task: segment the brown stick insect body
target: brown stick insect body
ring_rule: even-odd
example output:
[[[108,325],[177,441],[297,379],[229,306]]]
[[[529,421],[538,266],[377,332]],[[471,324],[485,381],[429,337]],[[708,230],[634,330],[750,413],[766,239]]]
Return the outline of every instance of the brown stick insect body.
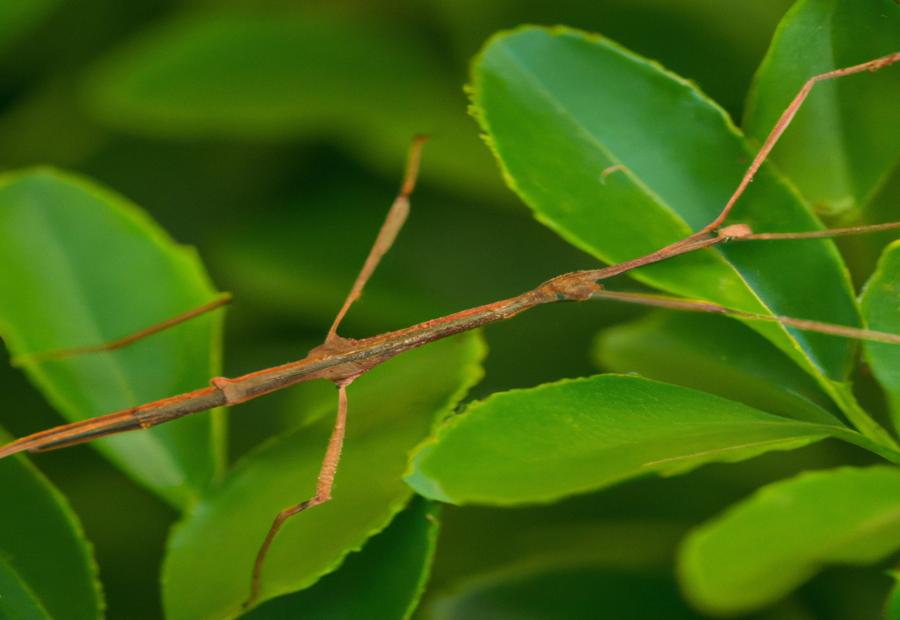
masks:
[[[808,80],[785,110],[747,170],[735,192],[715,219],[696,233],[645,256],[611,266],[559,275],[525,293],[383,334],[358,340],[342,338],[336,334],[340,323],[400,231],[409,211],[409,197],[415,184],[423,138],[416,138],[411,146],[405,179],[362,269],[328,333],[324,343],[300,360],[233,378],[215,377],[209,387],[32,434],[0,448],[0,459],[24,451],[36,452],[56,449],[131,430],[145,429],[189,414],[218,407],[239,404],[304,381],[323,378],[337,384],[339,400],[336,421],[321,468],[314,497],[279,512],[260,548],[253,569],[248,607],[258,600],[262,568],[269,548],[286,520],[306,509],[330,500],[343,442],[348,408],[347,388],[357,377],[400,353],[449,336],[509,318],[541,304],[594,299],[609,299],[682,310],[722,313],[742,319],[772,321],[787,326],[845,337],[900,344],[900,335],[792,318],[744,313],[709,302],[606,290],[600,282],[640,267],[727,242],[811,239],[900,228],[900,222],[842,229],[796,233],[755,233],[746,225],[721,226],[811,90],[817,82],[866,71],[874,71],[900,61],[900,51],[868,62],[818,75]],[[108,344],[18,357],[39,361],[118,348],[223,305],[230,297],[221,296],[210,303]],[[878,425],[858,430],[883,445],[897,448],[896,442]]]

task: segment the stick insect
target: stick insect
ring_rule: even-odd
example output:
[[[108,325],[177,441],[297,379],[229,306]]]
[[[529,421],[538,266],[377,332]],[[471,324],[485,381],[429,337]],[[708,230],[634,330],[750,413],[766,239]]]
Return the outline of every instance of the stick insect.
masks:
[[[755,314],[731,309],[714,303],[658,295],[608,290],[601,282],[644,266],[729,242],[817,239],[900,228],[900,222],[808,232],[782,233],[757,233],[745,224],[724,225],[731,211],[817,82],[869,71],[876,71],[900,61],[900,51],[871,61],[813,76],[806,82],[782,114],[753,159],[736,189],[715,219],[696,232],[647,255],[605,267],[561,274],[522,294],[379,335],[361,339],[344,338],[337,333],[341,323],[397,237],[410,211],[409,199],[416,183],[424,137],[416,137],[411,144],[402,185],[359,273],[327,333],[324,342],[298,361],[272,367],[234,378],[214,377],[208,387],[39,432],[0,447],[0,459],[22,452],[38,452],[66,447],[118,433],[149,428],[187,415],[217,407],[236,405],[307,380],[324,379],[337,385],[339,409],[321,466],[314,496],[284,509],[276,516],[259,549],[250,576],[250,594],[244,605],[250,607],[259,600],[262,571],[270,548],[285,522],[303,511],[330,500],[343,445],[348,411],[348,387],[361,375],[398,354],[446,337],[513,317],[536,306],[561,301],[604,299],[682,310],[723,314],[744,320],[775,322],[787,326],[841,337],[900,344],[900,335],[789,317]],[[34,362],[117,349],[227,304],[231,297],[227,293],[202,306],[107,344],[23,355]],[[896,442],[879,426],[858,429],[887,445],[896,446]]]

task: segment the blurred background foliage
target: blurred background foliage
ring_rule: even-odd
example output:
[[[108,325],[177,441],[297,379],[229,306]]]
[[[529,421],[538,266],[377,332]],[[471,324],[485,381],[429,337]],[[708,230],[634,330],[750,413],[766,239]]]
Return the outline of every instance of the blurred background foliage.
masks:
[[[399,182],[406,144],[413,133],[431,133],[410,223],[343,329],[347,336],[365,336],[520,292],[555,274],[596,264],[537,223],[506,187],[466,108],[467,62],[490,34],[521,23],[564,24],[601,33],[695,82],[739,122],[753,74],[790,0],[751,2],[636,0],[490,0],[344,0],[327,2],[175,0],[4,0],[0,5],[0,166],[5,170],[48,164],[86,174],[139,204],[180,242],[196,245],[218,288],[235,292],[226,328],[225,375],[233,375],[301,357],[321,339],[366,252]],[[829,442],[786,455],[774,453],[739,467],[714,465],[677,480],[646,480],[550,506],[509,510],[445,507],[432,582],[419,614],[427,618],[480,618],[493,608],[512,616],[554,618],[563,599],[570,605],[567,617],[588,617],[599,596],[615,605],[662,596],[670,618],[697,617],[680,606],[670,570],[674,548],[684,530],[764,483],[806,468],[867,461],[857,450]],[[628,326],[646,310],[596,303],[546,307],[487,330],[486,377],[471,396],[604,370],[630,371],[708,389],[663,355],[641,356],[640,346],[653,350],[659,316]],[[165,537],[177,514],[126,479],[90,448],[81,447],[39,457],[36,462],[71,501],[96,549],[111,619],[160,617],[158,578]],[[875,570],[825,572],[767,618],[874,618],[891,581]],[[230,459],[321,410],[329,386],[308,385],[250,403],[232,411]],[[19,436],[60,422],[58,416],[16,370],[0,367],[0,425]],[[869,272],[885,238],[845,243],[857,284]],[[877,194],[865,217],[883,221],[900,196],[897,174]],[[702,318],[669,325],[675,352],[690,333],[706,329]],[[785,407],[822,397],[803,377]],[[242,78],[228,82],[215,72],[224,64]],[[709,334],[737,328],[712,321]],[[616,330],[596,341],[600,329],[619,324]],[[712,356],[702,344],[699,363]]]

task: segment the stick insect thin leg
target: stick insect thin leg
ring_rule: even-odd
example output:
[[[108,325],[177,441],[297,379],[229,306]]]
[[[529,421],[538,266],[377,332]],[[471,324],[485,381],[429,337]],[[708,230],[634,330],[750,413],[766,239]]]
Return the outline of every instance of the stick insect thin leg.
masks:
[[[693,236],[701,236],[718,228],[726,219],[733,207],[753,178],[783,133],[787,128],[816,83],[868,71],[873,72],[900,61],[900,52],[896,52],[867,62],[834,70],[813,76],[807,80],[784,111],[767,137],[745,173],[741,181],[723,209],[716,218]]]
[[[12,366],[22,366],[29,363],[40,363],[53,360],[58,360],[81,355],[110,351],[125,347],[145,338],[210,312],[227,304],[233,299],[230,293],[221,293],[207,303],[115,340],[101,344],[60,349],[38,353],[28,353],[15,356],[11,359]]]
[[[305,501],[286,508],[277,514],[257,554],[252,575],[250,596],[244,604],[245,608],[249,607],[258,599],[260,592],[260,581],[263,566],[272,543],[287,520],[309,508],[325,503],[331,499],[331,494],[341,455],[345,435],[347,408],[347,397],[346,388],[349,382],[338,384],[338,409],[335,424],[323,459],[318,478],[315,495]]]

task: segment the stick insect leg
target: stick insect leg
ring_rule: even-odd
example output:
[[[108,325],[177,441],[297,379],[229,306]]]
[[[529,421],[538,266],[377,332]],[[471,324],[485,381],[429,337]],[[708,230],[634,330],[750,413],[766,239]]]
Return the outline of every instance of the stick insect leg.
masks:
[[[691,237],[706,235],[720,226],[725,220],[735,204],[760,168],[783,133],[787,128],[816,83],[868,71],[873,72],[900,61],[900,52],[896,52],[861,64],[834,70],[813,76],[807,80],[782,114],[766,138],[762,146],[752,161],[735,191],[729,199],[724,207],[714,220]]]
[[[257,554],[252,575],[250,596],[244,604],[245,609],[249,607],[258,599],[260,591],[260,582],[263,565],[274,540],[287,520],[305,510],[329,501],[341,455],[345,435],[347,408],[347,399],[346,388],[349,382],[338,384],[338,409],[335,423],[320,470],[314,496],[301,503],[285,508],[275,518]]]
[[[231,293],[221,293],[209,302],[123,337],[109,342],[93,345],[53,350],[40,353],[30,353],[14,356],[11,360],[12,366],[21,366],[27,363],[40,363],[53,360],[58,360],[81,355],[100,352],[110,351],[125,347],[145,338],[217,309],[229,303],[232,298]]]

